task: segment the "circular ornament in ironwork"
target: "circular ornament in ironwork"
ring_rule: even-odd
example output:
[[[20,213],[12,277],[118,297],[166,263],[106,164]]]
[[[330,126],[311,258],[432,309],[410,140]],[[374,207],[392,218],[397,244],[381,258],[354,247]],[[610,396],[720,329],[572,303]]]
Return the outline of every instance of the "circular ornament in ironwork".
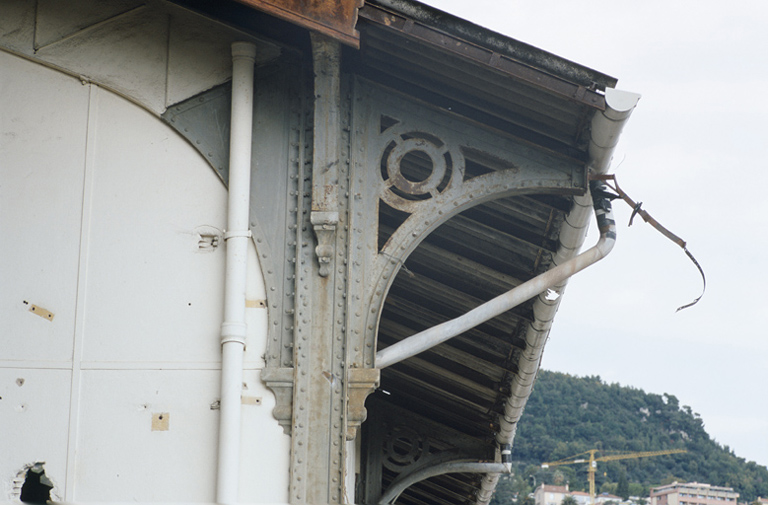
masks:
[[[400,471],[417,462],[423,457],[429,453],[429,443],[427,439],[413,429],[402,425],[393,428],[388,435],[385,446],[384,466],[393,471]]]
[[[461,181],[461,171],[457,164],[461,156],[456,156],[443,141],[432,135],[422,132],[409,132],[392,136],[382,155],[381,174],[386,187],[381,198],[392,207],[409,212],[414,212],[422,202],[430,200],[458,185],[457,180]]]

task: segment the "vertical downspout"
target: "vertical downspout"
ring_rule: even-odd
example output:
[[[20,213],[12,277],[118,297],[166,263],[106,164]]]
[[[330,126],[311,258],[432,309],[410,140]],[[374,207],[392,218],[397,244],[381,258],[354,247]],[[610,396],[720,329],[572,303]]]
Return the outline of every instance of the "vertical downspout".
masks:
[[[221,396],[217,477],[217,504],[235,504],[238,498],[241,416],[241,400],[246,329],[245,321],[248,242],[251,236],[249,224],[251,152],[253,112],[253,87],[256,50],[254,43],[236,42],[231,45],[233,62],[228,214],[227,232],[223,235],[226,242],[226,262],[224,304],[224,319],[221,329],[222,359]]]

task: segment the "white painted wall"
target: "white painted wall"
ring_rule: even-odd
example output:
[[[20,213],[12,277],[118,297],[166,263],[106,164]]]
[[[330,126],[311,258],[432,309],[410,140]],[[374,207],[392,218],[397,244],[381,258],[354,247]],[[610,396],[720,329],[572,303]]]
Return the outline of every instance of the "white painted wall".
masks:
[[[222,230],[225,222],[226,189],[198,152],[150,112],[104,89],[0,49],[0,230],[5,238],[0,263],[0,502],[14,496],[14,479],[27,464],[45,460],[46,473],[55,484],[53,498],[66,501],[214,502],[218,410],[212,410],[219,392],[219,337],[223,300],[224,245],[209,253],[197,248],[199,226]],[[287,502],[289,441],[270,414],[275,400],[259,379],[266,342],[255,341],[255,327],[266,324],[266,309],[250,308],[245,397],[263,400],[244,404],[241,500],[245,502]],[[252,249],[249,275],[258,275],[257,255]],[[29,311],[33,305],[51,312],[52,320]],[[252,282],[248,299],[264,299],[265,293],[254,292]],[[103,48],[120,52],[119,44]]]
[[[159,115],[171,106],[231,79],[231,43],[240,39],[258,43],[258,61],[270,60],[280,53],[276,46],[201,16],[171,3],[160,0],[114,0],[97,2],[92,0],[1,0],[0,5],[0,47],[63,70],[117,92]]]

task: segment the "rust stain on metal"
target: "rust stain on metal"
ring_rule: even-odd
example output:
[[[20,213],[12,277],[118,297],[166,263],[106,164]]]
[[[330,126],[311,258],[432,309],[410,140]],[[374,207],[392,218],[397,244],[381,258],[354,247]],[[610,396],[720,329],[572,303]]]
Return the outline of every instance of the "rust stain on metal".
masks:
[[[358,10],[363,4],[363,0],[238,0],[239,2],[311,30],[316,31],[348,45],[359,48],[359,33],[355,28],[358,16]]]
[[[266,300],[260,299],[258,300],[246,300],[245,304],[246,308],[265,308],[266,306]]]
[[[152,431],[169,431],[169,424],[170,414],[166,412],[161,413],[153,413],[152,417],[151,426]]]

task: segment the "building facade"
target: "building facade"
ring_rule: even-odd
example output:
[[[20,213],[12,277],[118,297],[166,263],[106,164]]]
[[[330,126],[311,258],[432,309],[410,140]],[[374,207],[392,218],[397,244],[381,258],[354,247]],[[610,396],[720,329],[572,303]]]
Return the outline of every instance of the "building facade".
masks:
[[[4,237],[14,237],[0,257],[0,489],[2,501],[38,497],[70,502],[325,503],[488,504],[500,474],[509,471],[508,453],[569,275],[606,255],[614,238],[608,203],[590,198],[590,175],[605,173],[622,129],[640,96],[616,90],[616,79],[409,0],[300,2],[286,1],[7,0],[0,3],[0,221]],[[504,302],[456,329],[440,326],[497,297]],[[595,208],[602,237],[596,246],[577,256]]]
[[[534,497],[535,505],[560,505],[564,497],[571,494],[568,485],[562,486],[542,484],[534,490]]]

